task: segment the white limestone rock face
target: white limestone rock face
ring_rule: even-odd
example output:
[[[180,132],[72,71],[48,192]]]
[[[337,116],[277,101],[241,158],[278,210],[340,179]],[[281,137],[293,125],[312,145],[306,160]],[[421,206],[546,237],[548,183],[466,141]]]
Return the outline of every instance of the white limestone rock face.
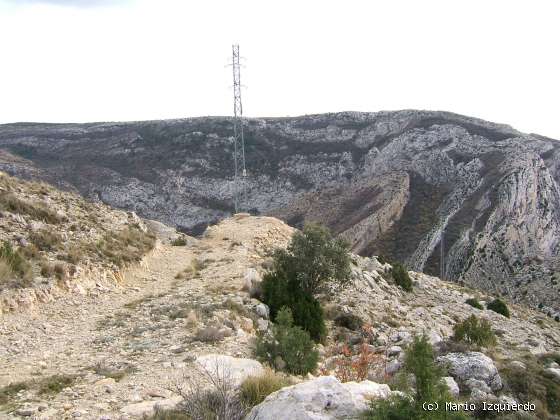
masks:
[[[452,396],[456,397],[458,396],[460,391],[459,387],[457,383],[453,378],[454,377],[443,377],[442,380],[446,385],[450,392]]]
[[[476,383],[472,380],[480,381],[487,385],[492,391],[496,391],[502,389],[502,383],[501,378],[492,359],[480,352],[469,352],[465,353],[451,353],[437,358],[438,363],[448,366],[450,374],[461,383],[466,385]]]
[[[358,383],[354,382],[342,383],[332,376],[323,376],[285,388],[271,394],[260,404],[255,406],[247,416],[245,420],[281,420],[285,419],[294,420],[328,420],[353,418],[367,408],[370,400],[389,397],[393,393],[387,384],[380,384],[366,380]]]
[[[233,384],[237,386],[245,379],[249,376],[256,376],[261,374],[264,372],[264,368],[261,363],[255,360],[246,358],[236,358],[228,355],[212,354],[200,356],[196,359],[196,362],[201,369],[213,375],[224,373],[228,375]]]

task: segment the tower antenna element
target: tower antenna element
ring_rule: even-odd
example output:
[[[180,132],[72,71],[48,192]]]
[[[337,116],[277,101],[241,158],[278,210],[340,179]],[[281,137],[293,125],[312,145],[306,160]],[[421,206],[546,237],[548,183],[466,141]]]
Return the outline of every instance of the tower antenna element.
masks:
[[[235,214],[239,212],[247,206],[247,194],[246,181],[247,175],[245,157],[244,124],[243,123],[243,112],[241,96],[241,86],[239,45],[235,43],[232,47],[233,92],[234,96],[234,112],[233,127],[234,135],[233,139],[234,143],[234,201]]]

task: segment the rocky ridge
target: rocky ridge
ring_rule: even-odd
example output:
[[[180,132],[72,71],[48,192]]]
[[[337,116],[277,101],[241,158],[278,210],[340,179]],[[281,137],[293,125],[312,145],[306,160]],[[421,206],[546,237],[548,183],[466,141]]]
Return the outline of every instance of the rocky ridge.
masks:
[[[319,220],[350,241],[354,252],[364,256],[381,255],[404,262],[413,270],[439,276],[442,236],[445,260],[444,277],[528,303],[553,317],[558,314],[560,212],[560,142],[537,135],[521,133],[510,127],[450,113],[408,110],[391,112],[365,113],[350,112],[287,118],[247,119],[245,127],[248,165],[247,202],[243,208],[255,214],[271,214],[299,228],[306,221]],[[0,126],[0,168],[17,176],[44,179],[103,202],[176,227],[192,234],[200,234],[208,224],[232,215],[232,124],[229,118],[207,117],[178,120],[119,123],[63,124],[20,123]]]

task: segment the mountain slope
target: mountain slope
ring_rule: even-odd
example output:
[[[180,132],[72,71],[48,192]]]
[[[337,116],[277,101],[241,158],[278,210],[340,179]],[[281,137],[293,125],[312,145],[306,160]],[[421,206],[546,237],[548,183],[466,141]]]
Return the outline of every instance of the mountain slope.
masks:
[[[560,200],[558,184],[560,177],[560,143],[537,135],[527,135],[505,126],[446,112],[411,111],[325,114],[291,118],[251,119],[246,122],[246,152],[248,165],[247,208],[253,213],[274,215],[299,228],[306,221],[319,220],[350,241],[353,251],[365,255],[382,255],[407,262],[409,268],[431,274],[440,274],[441,236],[444,231],[445,277],[538,306],[554,315],[559,310],[557,277],[560,269],[557,257],[560,245]],[[167,223],[190,233],[199,233],[208,225],[232,213],[232,127],[230,118],[210,117],[181,120],[123,123],[69,124],[43,124],[25,123],[0,126],[0,169],[19,176],[45,179],[86,196]]]

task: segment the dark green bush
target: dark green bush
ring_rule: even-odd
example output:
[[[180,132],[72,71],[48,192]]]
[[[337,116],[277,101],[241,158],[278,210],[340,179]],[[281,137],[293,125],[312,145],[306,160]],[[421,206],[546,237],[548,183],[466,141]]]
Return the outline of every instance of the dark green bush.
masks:
[[[185,246],[187,243],[185,239],[181,237],[178,237],[171,241],[171,245],[174,246]]]
[[[404,290],[410,292],[408,291],[412,291],[412,281],[407,271],[403,265],[397,262],[393,264],[392,273],[393,278],[396,284]]]
[[[468,316],[468,318],[454,326],[454,334],[453,338],[455,341],[484,346],[491,346],[496,344],[496,338],[490,324],[487,320],[478,318],[474,315]]]
[[[324,318],[323,311],[318,301],[312,296],[302,290],[295,285],[290,285],[290,282],[282,272],[278,273],[268,273],[263,277],[262,288],[263,300],[270,308],[271,319],[275,321],[278,313],[284,307],[290,308],[292,315],[294,324],[302,328],[309,333],[312,339],[318,342],[323,340],[326,335],[326,329]]]
[[[477,309],[482,310],[484,309],[482,305],[480,303],[476,298],[470,298],[466,300],[465,303]]]
[[[337,326],[344,327],[354,331],[360,330],[362,328],[363,322],[361,318],[353,314],[349,313],[340,313],[335,317],[334,321]]]
[[[283,364],[282,369],[290,373],[301,375],[314,371],[317,365],[318,359],[318,353],[308,333],[298,326],[294,326],[291,312],[289,308],[283,308],[278,313],[276,319],[276,323],[272,328],[272,335],[262,335],[257,337],[255,351],[256,357],[262,361],[266,362],[273,366],[279,367],[279,359]]]
[[[487,309],[491,310],[508,318],[510,317],[510,313],[508,308],[505,302],[498,298],[487,304]]]
[[[296,232],[287,248],[276,250],[274,254],[273,272],[283,272],[291,283],[308,294],[314,296],[327,284],[332,282],[340,284],[344,284],[350,280],[351,271],[350,267],[351,261],[349,251],[349,245],[343,240],[332,237],[328,229],[316,224],[310,224],[305,226],[302,232]]]

